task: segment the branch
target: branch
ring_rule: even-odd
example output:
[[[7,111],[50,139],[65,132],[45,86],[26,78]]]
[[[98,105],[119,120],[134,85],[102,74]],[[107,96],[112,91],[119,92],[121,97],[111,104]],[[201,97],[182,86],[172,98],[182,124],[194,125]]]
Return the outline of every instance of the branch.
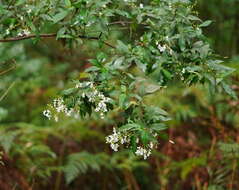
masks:
[[[57,36],[56,32],[51,34],[41,34],[37,35],[33,34],[21,36],[9,38],[4,39],[0,39],[0,42],[4,43],[7,42],[11,42],[24,40],[38,37],[43,38],[52,38]],[[78,37],[82,39],[95,40],[100,40],[100,37],[89,36],[79,35]],[[112,45],[107,42],[105,42],[103,41],[104,44],[112,48],[116,48],[116,47]]]
[[[56,37],[56,34],[52,33],[54,34],[44,34],[36,35],[34,34],[21,36],[9,38],[4,39],[0,39],[0,42],[11,42],[24,40],[38,37],[45,38],[49,38]]]
[[[117,21],[113,22],[107,24],[109,25],[112,25],[119,24],[124,26],[128,24],[132,24],[134,22],[128,21]]]

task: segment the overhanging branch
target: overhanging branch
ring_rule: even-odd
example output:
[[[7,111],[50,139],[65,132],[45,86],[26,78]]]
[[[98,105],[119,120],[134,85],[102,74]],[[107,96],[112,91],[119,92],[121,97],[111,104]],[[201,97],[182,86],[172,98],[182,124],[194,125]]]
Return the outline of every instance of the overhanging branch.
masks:
[[[33,34],[21,36],[9,38],[4,39],[0,39],[1,44],[2,43],[9,42],[19,41],[33,38],[41,37],[39,38],[52,38],[57,36],[56,32],[51,34],[41,34],[37,35]],[[100,37],[95,37],[89,36],[79,35],[78,38],[90,40],[100,40]],[[103,41],[102,41],[104,44],[112,48],[114,48],[116,47],[112,45],[107,42]]]

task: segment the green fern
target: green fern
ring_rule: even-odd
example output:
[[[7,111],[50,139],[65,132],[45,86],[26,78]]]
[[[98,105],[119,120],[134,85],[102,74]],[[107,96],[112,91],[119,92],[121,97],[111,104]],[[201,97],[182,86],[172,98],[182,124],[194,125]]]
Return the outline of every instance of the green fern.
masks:
[[[65,177],[67,184],[71,183],[74,179],[78,177],[78,175],[83,174],[84,174],[90,170],[96,171],[99,172],[101,168],[102,167],[106,167],[108,163],[107,161],[108,157],[106,154],[93,154],[86,152],[81,152],[79,153],[74,153],[68,156],[67,163],[64,167],[63,170],[65,174]]]
[[[218,143],[219,148],[222,152],[225,157],[239,158],[239,144],[237,143],[225,143],[219,142],[221,143]]]

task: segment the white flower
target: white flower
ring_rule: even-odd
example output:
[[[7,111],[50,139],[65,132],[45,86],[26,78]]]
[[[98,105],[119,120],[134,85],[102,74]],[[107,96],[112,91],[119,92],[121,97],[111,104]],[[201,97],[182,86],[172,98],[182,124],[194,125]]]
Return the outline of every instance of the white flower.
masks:
[[[115,151],[118,151],[119,145],[117,144],[111,144],[111,148]]]
[[[153,142],[150,142],[149,146],[152,150],[154,146]]]
[[[101,120],[102,119],[104,119],[104,113],[100,113]]]
[[[139,143],[139,138],[136,138],[136,143]]]
[[[114,151],[118,151],[119,145],[119,143],[123,144],[129,142],[128,137],[121,133],[122,132],[117,132],[116,128],[113,128],[113,134],[110,135],[106,137],[106,143],[110,144],[110,146]]]
[[[170,47],[169,52],[171,56],[173,53],[173,51]]]
[[[145,7],[144,6],[141,2],[140,4],[140,7],[141,9]]]
[[[169,8],[171,11],[172,7],[172,3],[169,3]]]
[[[29,30],[25,29],[23,30],[20,32],[19,32],[17,36],[26,36],[30,34],[31,32]]]
[[[6,35],[10,34],[10,32],[8,28],[6,31]]]
[[[29,15],[32,11],[32,9],[28,9],[27,12]]]
[[[58,116],[55,115],[54,117],[55,121],[56,122],[60,121],[59,120]]]
[[[71,109],[69,109],[65,107],[64,111],[66,115],[67,116],[71,116],[71,115],[73,111],[72,107]]]
[[[146,159],[151,155],[151,149],[147,150],[145,148],[138,146],[136,151],[135,154],[139,156],[143,156],[145,160]]]
[[[77,83],[79,84],[76,84],[75,88],[82,88],[82,83]]]
[[[158,50],[159,48],[160,52],[164,52],[166,50],[166,46],[165,45],[161,46],[162,45],[158,44]]]
[[[44,113],[42,114],[50,120],[51,118],[51,111],[49,110],[45,110],[42,112]]]

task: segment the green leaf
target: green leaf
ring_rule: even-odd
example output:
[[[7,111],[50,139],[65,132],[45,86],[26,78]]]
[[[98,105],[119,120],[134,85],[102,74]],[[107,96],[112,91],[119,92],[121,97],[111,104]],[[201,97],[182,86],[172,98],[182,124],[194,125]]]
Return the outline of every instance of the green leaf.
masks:
[[[147,84],[145,88],[145,92],[151,94],[149,93],[153,93],[157,91],[161,88],[161,86],[154,84]]]
[[[62,38],[63,38],[63,37],[65,33],[67,28],[65,27],[61,28],[59,31],[58,29],[57,35],[57,39]]]
[[[235,92],[229,85],[224,82],[222,82],[222,86],[226,93],[232,97],[233,99],[237,100],[238,98]]]
[[[121,51],[127,53],[128,53],[129,49],[127,45],[125,45],[122,41],[118,40],[117,43],[117,50],[118,48],[120,52]]]
[[[61,92],[63,93],[60,94],[65,95],[66,95],[66,96],[71,94],[77,91],[79,91],[75,88],[69,88],[71,89],[67,89]]]
[[[144,145],[148,144],[148,143],[150,139],[149,133],[144,130],[142,130],[141,133],[141,138],[142,142]]]
[[[162,69],[163,74],[169,81],[172,77],[172,74],[168,71],[166,69]]]
[[[119,97],[119,105],[121,108],[125,108],[124,107],[126,101],[127,95],[125,94],[121,94]]]
[[[65,4],[67,7],[71,7],[71,1],[69,0],[65,0]]]
[[[159,131],[167,129],[167,126],[165,124],[161,123],[156,123],[154,124],[150,127],[150,128],[156,131]]]
[[[14,5],[18,6],[23,4],[26,3],[26,0],[17,0],[16,4]]]
[[[136,123],[132,123],[124,125],[119,128],[119,131],[127,131],[136,130],[140,129],[140,125]]]
[[[62,20],[68,15],[68,11],[64,10],[61,11],[61,12],[53,16],[52,19],[53,22],[56,23]]]
[[[202,20],[197,17],[193,15],[189,15],[188,18],[189,19],[195,21],[200,21]]]
[[[199,27],[205,27],[209,26],[212,22],[211,20],[208,20],[199,25]]]

